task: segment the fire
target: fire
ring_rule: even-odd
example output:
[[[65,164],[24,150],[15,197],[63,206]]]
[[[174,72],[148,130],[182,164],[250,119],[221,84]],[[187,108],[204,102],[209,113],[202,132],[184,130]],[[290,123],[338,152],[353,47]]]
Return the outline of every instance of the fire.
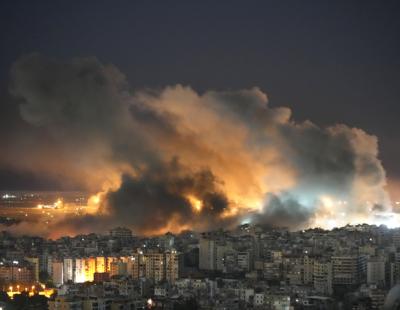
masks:
[[[100,211],[103,213],[108,211],[103,207],[103,203],[106,199],[106,195],[111,191],[115,190],[119,188],[121,184],[121,181],[116,172],[114,171],[108,179],[102,183],[101,188],[98,192],[90,196],[87,201],[87,205],[86,209],[88,214],[89,213],[94,214]],[[128,167],[125,171],[129,171]]]
[[[100,199],[99,194],[98,194],[91,196],[89,199],[89,204],[93,204],[98,205],[100,203]]]
[[[99,192],[99,193],[93,195],[89,197],[87,201],[87,205],[85,209],[87,214],[93,214],[97,213],[100,209],[102,201],[102,197],[103,193]]]
[[[203,202],[194,196],[192,195],[188,195],[187,198],[189,201],[194,211],[198,212],[202,212],[201,211],[203,207]]]
[[[58,200],[54,203],[54,207],[57,208],[61,208],[63,206],[63,202],[61,198],[57,199]]]
[[[147,229],[149,230],[144,230],[143,229],[142,234],[147,235],[154,235],[152,236],[162,235],[166,234],[168,232],[175,233],[179,233],[185,230],[189,230],[194,228],[193,227],[190,223],[186,223],[184,224],[183,225],[181,216],[178,214],[174,214],[168,221],[165,226],[161,228],[156,230],[152,228]]]

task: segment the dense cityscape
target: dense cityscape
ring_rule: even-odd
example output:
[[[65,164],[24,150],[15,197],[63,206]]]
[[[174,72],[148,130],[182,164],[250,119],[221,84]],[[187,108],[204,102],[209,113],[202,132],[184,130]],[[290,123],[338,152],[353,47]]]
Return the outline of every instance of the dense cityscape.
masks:
[[[379,226],[363,224],[346,226],[330,230],[314,229],[291,231],[285,228],[262,227],[258,225],[244,224],[232,230],[220,230],[204,232],[184,231],[179,234],[167,233],[159,236],[145,237],[134,235],[129,228],[117,227],[104,234],[89,234],[72,237],[65,236],[55,240],[25,235],[20,237],[4,231],[0,235],[0,265],[1,309],[83,309],[87,310],[114,309],[297,309],[383,309],[386,300],[386,310],[390,301],[393,306],[397,299],[388,298],[388,292],[398,290],[396,285],[400,279],[400,229],[390,229],[383,225]]]

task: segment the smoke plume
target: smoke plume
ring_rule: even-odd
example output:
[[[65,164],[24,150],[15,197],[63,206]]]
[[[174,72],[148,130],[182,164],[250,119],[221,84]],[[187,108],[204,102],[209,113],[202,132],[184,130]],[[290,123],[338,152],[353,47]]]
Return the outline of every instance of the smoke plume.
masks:
[[[29,130],[15,131],[8,142],[9,147],[0,154],[0,166],[17,171],[26,171],[39,175],[47,175],[62,183],[73,184],[94,194],[100,191],[101,201],[98,213],[77,218],[67,218],[57,224],[57,229],[68,231],[97,230],[118,225],[130,226],[135,232],[148,234],[182,230],[187,228],[204,229],[227,227],[246,221],[290,227],[294,229],[315,226],[325,227],[355,222],[375,222],[383,216],[374,213],[390,211],[391,206],[385,189],[386,179],[385,172],[379,159],[377,138],[359,129],[340,124],[323,129],[310,121],[295,122],[288,107],[269,107],[267,95],[257,88],[234,91],[207,91],[201,94],[188,87],[177,85],[158,89],[132,90],[125,76],[114,66],[101,64],[96,58],[79,58],[64,63],[34,54],[21,58],[14,64],[11,74],[11,93],[17,98],[21,117],[29,126]]]

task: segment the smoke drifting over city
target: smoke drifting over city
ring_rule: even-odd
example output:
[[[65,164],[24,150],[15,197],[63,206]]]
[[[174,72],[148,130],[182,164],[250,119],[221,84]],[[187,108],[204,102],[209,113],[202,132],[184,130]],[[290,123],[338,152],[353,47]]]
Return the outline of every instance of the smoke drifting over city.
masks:
[[[94,58],[78,58],[65,63],[34,54],[19,59],[12,68],[10,92],[17,99],[22,119],[29,124],[29,130],[20,130],[5,138],[14,141],[0,153],[0,165],[20,171],[49,176],[62,184],[72,184],[89,192],[99,198],[98,212],[79,217],[67,217],[47,228],[38,228],[44,234],[56,230],[60,233],[97,231],[119,225],[130,227],[137,233],[152,234],[189,229],[199,230],[223,227],[249,222],[299,229],[318,226],[327,227],[362,222],[378,223],[382,217],[387,222],[392,207],[385,189],[386,180],[385,172],[378,157],[378,142],[376,137],[358,129],[339,124],[322,129],[311,121],[297,122],[288,107],[270,107],[266,93],[257,88],[229,91],[209,91],[199,93],[189,87],[178,85],[157,89],[135,90],[121,71],[112,65],[104,65]]]

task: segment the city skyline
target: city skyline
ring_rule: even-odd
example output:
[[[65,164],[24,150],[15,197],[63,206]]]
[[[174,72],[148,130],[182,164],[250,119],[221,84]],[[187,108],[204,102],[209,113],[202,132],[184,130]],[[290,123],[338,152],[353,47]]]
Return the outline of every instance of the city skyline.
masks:
[[[338,0],[334,1],[296,0],[202,0],[171,0],[155,1],[133,0],[0,0],[0,269],[0,310],[400,310],[400,39],[399,0]]]
[[[31,236],[17,236],[5,232],[1,233],[0,243],[7,256],[0,257],[0,287],[6,295],[0,298],[0,306],[23,308],[28,304],[35,309],[57,309],[61,308],[91,310],[103,307],[123,306],[127,309],[162,309],[166,307],[189,309],[218,309],[228,307],[235,309],[290,310],[307,308],[314,309],[348,309],[352,307],[391,310],[398,309],[399,267],[398,249],[400,244],[400,231],[383,226],[360,225],[337,228],[331,230],[313,229],[291,232],[284,228],[263,227],[246,224],[230,230],[220,230],[198,233],[193,231],[149,237],[133,235],[130,229],[116,226],[107,233],[99,234],[92,233],[55,239],[47,239]]]

